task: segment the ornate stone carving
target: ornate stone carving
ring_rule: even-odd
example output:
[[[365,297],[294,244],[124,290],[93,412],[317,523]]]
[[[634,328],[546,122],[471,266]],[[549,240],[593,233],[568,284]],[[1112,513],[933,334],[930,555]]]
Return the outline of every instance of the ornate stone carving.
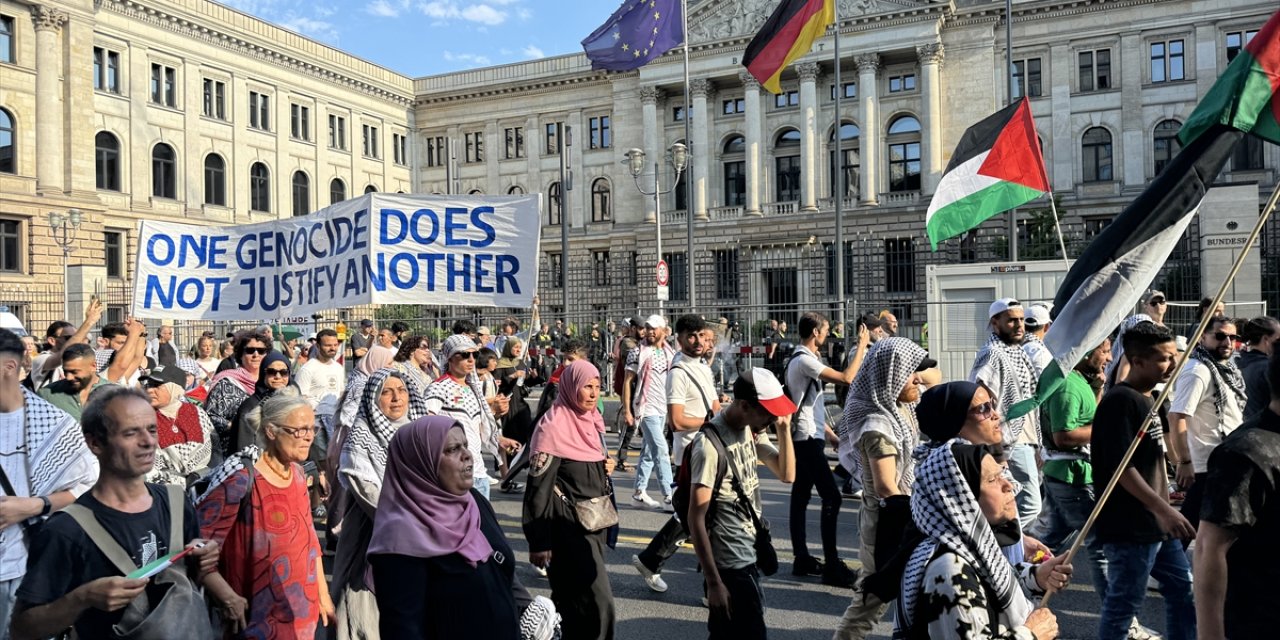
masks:
[[[932,43],[917,46],[917,52],[919,60],[922,64],[940,64],[944,57],[944,46],[940,43]]]
[[[642,86],[639,91],[642,104],[655,104],[664,98],[664,92],[656,87],[652,86]]]
[[[691,42],[700,43],[736,37],[750,36],[756,34],[777,5],[776,0],[737,0],[717,1],[713,0],[691,10],[689,30]],[[926,3],[919,0],[839,0],[837,13],[842,20],[871,14],[895,12]]]
[[[760,87],[760,83],[754,76],[747,72],[744,71],[739,73],[739,78],[741,82],[746,90],[758,90]]]
[[[795,68],[799,77],[802,82],[810,81],[816,81],[821,71],[820,67],[817,63],[811,62],[806,62],[795,65]]]
[[[868,72],[874,74],[878,72],[881,66],[879,54],[866,54],[855,57],[855,64],[860,75]]]
[[[703,78],[690,79],[689,88],[690,96],[708,98],[714,94],[715,86],[711,80]]]
[[[34,24],[35,31],[48,30],[58,31],[68,21],[69,17],[66,12],[44,5],[31,6],[32,19]]]

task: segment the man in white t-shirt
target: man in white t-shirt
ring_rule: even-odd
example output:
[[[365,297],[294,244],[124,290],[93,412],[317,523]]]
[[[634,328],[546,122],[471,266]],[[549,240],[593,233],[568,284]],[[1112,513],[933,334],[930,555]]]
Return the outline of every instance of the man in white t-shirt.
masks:
[[[627,355],[622,406],[625,421],[628,426],[638,424],[643,440],[642,454],[637,469],[633,502],[649,508],[660,509],[670,502],[673,478],[663,428],[666,422],[668,398],[666,381],[668,370],[675,354],[673,349],[666,343],[667,323],[661,315],[653,315],[645,320],[644,343],[631,350]],[[660,503],[647,494],[648,481],[655,467],[664,501]],[[632,380],[638,381],[633,390]]]
[[[1172,435],[1167,440],[1170,456],[1176,465],[1177,484],[1186,493],[1182,512],[1193,527],[1198,525],[1209,455],[1226,437],[1242,425],[1246,398],[1243,377],[1232,358],[1238,337],[1236,324],[1225,316],[1215,316],[1210,321],[1200,341],[1176,379],[1168,418]]]
[[[299,368],[295,381],[304,396],[314,409],[316,418],[316,436],[312,443],[310,459],[318,464],[320,492],[327,493],[327,482],[323,470],[339,398],[345,388],[345,367],[336,360],[340,344],[336,331],[332,329],[323,329],[317,333],[315,355]]]

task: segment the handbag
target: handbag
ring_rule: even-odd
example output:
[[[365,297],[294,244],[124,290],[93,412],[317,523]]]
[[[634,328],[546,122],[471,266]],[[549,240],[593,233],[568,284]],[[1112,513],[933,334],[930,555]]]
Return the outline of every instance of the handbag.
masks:
[[[753,547],[756,554],[756,566],[761,573],[766,576],[772,576],[778,571],[779,565],[778,556],[773,544],[768,520],[761,517],[748,497],[739,479],[734,465],[728,464],[729,470],[728,476],[739,504],[750,516],[756,531]],[[706,429],[707,434],[719,441],[721,437],[712,429]],[[719,450],[725,450],[724,443],[720,441]]]
[[[171,565],[150,580],[143,593],[126,605],[120,621],[112,626],[111,637],[115,640],[169,640],[173,638],[185,638],[193,640],[213,640],[216,636],[207,612],[205,600],[188,575],[184,566]],[[101,525],[89,508],[73,503],[64,509],[82,528],[94,544],[121,573],[126,575],[138,569],[129,555]],[[182,488],[175,485],[166,485],[169,499],[171,524],[169,537],[170,547],[183,540],[184,501]]]
[[[579,524],[588,532],[595,532],[610,528],[619,523],[619,517],[613,499],[613,485],[606,475],[607,492],[603,496],[574,501],[564,494],[557,484],[554,488],[554,493],[572,509]]]

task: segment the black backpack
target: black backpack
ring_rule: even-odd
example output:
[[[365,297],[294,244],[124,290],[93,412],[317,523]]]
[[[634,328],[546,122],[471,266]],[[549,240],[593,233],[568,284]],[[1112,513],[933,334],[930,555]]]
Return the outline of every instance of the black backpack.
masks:
[[[682,461],[676,476],[675,489],[672,495],[672,504],[676,517],[688,527],[688,513],[691,502],[692,482],[691,460],[694,447],[691,442],[683,451]],[[708,422],[700,429],[704,442],[708,442],[716,449],[717,457],[717,466],[715,478],[715,484],[712,488],[712,496],[708,516],[715,507],[717,495],[720,487],[728,472],[727,452],[718,434],[707,433],[713,429]]]

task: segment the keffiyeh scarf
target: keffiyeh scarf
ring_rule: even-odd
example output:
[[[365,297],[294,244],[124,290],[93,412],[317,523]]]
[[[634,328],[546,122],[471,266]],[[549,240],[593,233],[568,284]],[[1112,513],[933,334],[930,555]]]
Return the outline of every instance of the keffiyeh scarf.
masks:
[[[982,581],[992,588],[998,599],[997,608],[1007,612],[1011,620],[1024,621],[1033,607],[1019,587],[1012,567],[1001,551],[995,536],[954,457],[952,445],[963,441],[954,439],[942,445],[931,449],[918,466],[916,488],[911,497],[911,508],[914,522],[926,539],[912,552],[903,575],[901,595],[898,601],[895,637],[903,637],[911,629],[923,590],[923,581],[927,567],[940,547],[955,554],[975,569]]]
[[[96,481],[98,468],[96,459],[89,450],[76,420],[25,387],[22,387],[24,401],[25,437],[27,448],[27,463],[32,494],[43,496],[70,489],[78,496]]]
[[[989,365],[998,370],[1002,388],[992,391],[998,394],[1001,415],[1006,415],[1010,407],[1016,402],[1034,397],[1037,379],[1032,364],[1019,344],[1007,344],[995,333],[991,333],[988,341],[979,352],[973,366],[975,372]],[[1018,439],[1027,424],[1028,416],[1024,416],[1005,423],[1012,440]],[[1035,433],[1035,441],[1040,442],[1040,433]]]
[[[255,445],[250,445],[235,454],[226,457],[222,464],[211,470],[207,477],[207,486],[200,483],[193,486],[190,491],[190,496],[194,504],[198,506],[229,478],[235,475],[238,471],[256,463],[264,452]],[[198,492],[200,488],[204,490]]]
[[[894,337],[878,341],[871,347],[851,387],[837,430],[841,437],[856,443],[866,431],[881,432],[893,440],[899,452],[897,463],[900,485],[909,489],[914,479],[914,469],[910,455],[919,442],[918,428],[907,419],[899,409],[898,396],[928,353],[907,338]],[[854,456],[854,461],[860,466],[861,456]],[[871,416],[879,416],[881,420],[871,420]],[[886,425],[893,425],[890,431]]]
[[[384,385],[390,377],[397,377],[404,382],[408,390],[408,408],[405,418],[405,423],[427,415],[423,394],[414,381],[394,369],[384,368],[373,373],[361,393],[359,411],[343,445],[343,455],[348,456],[362,456],[369,459],[377,476],[381,477],[386,467],[389,443],[397,427],[378,407],[378,399]]]
[[[1221,419],[1229,391],[1234,397],[1241,410],[1247,399],[1244,380],[1234,360],[1220,361],[1202,345],[1197,345],[1192,352],[1191,357],[1203,364],[1208,368],[1212,380],[1215,386],[1214,403],[1216,415]]]

